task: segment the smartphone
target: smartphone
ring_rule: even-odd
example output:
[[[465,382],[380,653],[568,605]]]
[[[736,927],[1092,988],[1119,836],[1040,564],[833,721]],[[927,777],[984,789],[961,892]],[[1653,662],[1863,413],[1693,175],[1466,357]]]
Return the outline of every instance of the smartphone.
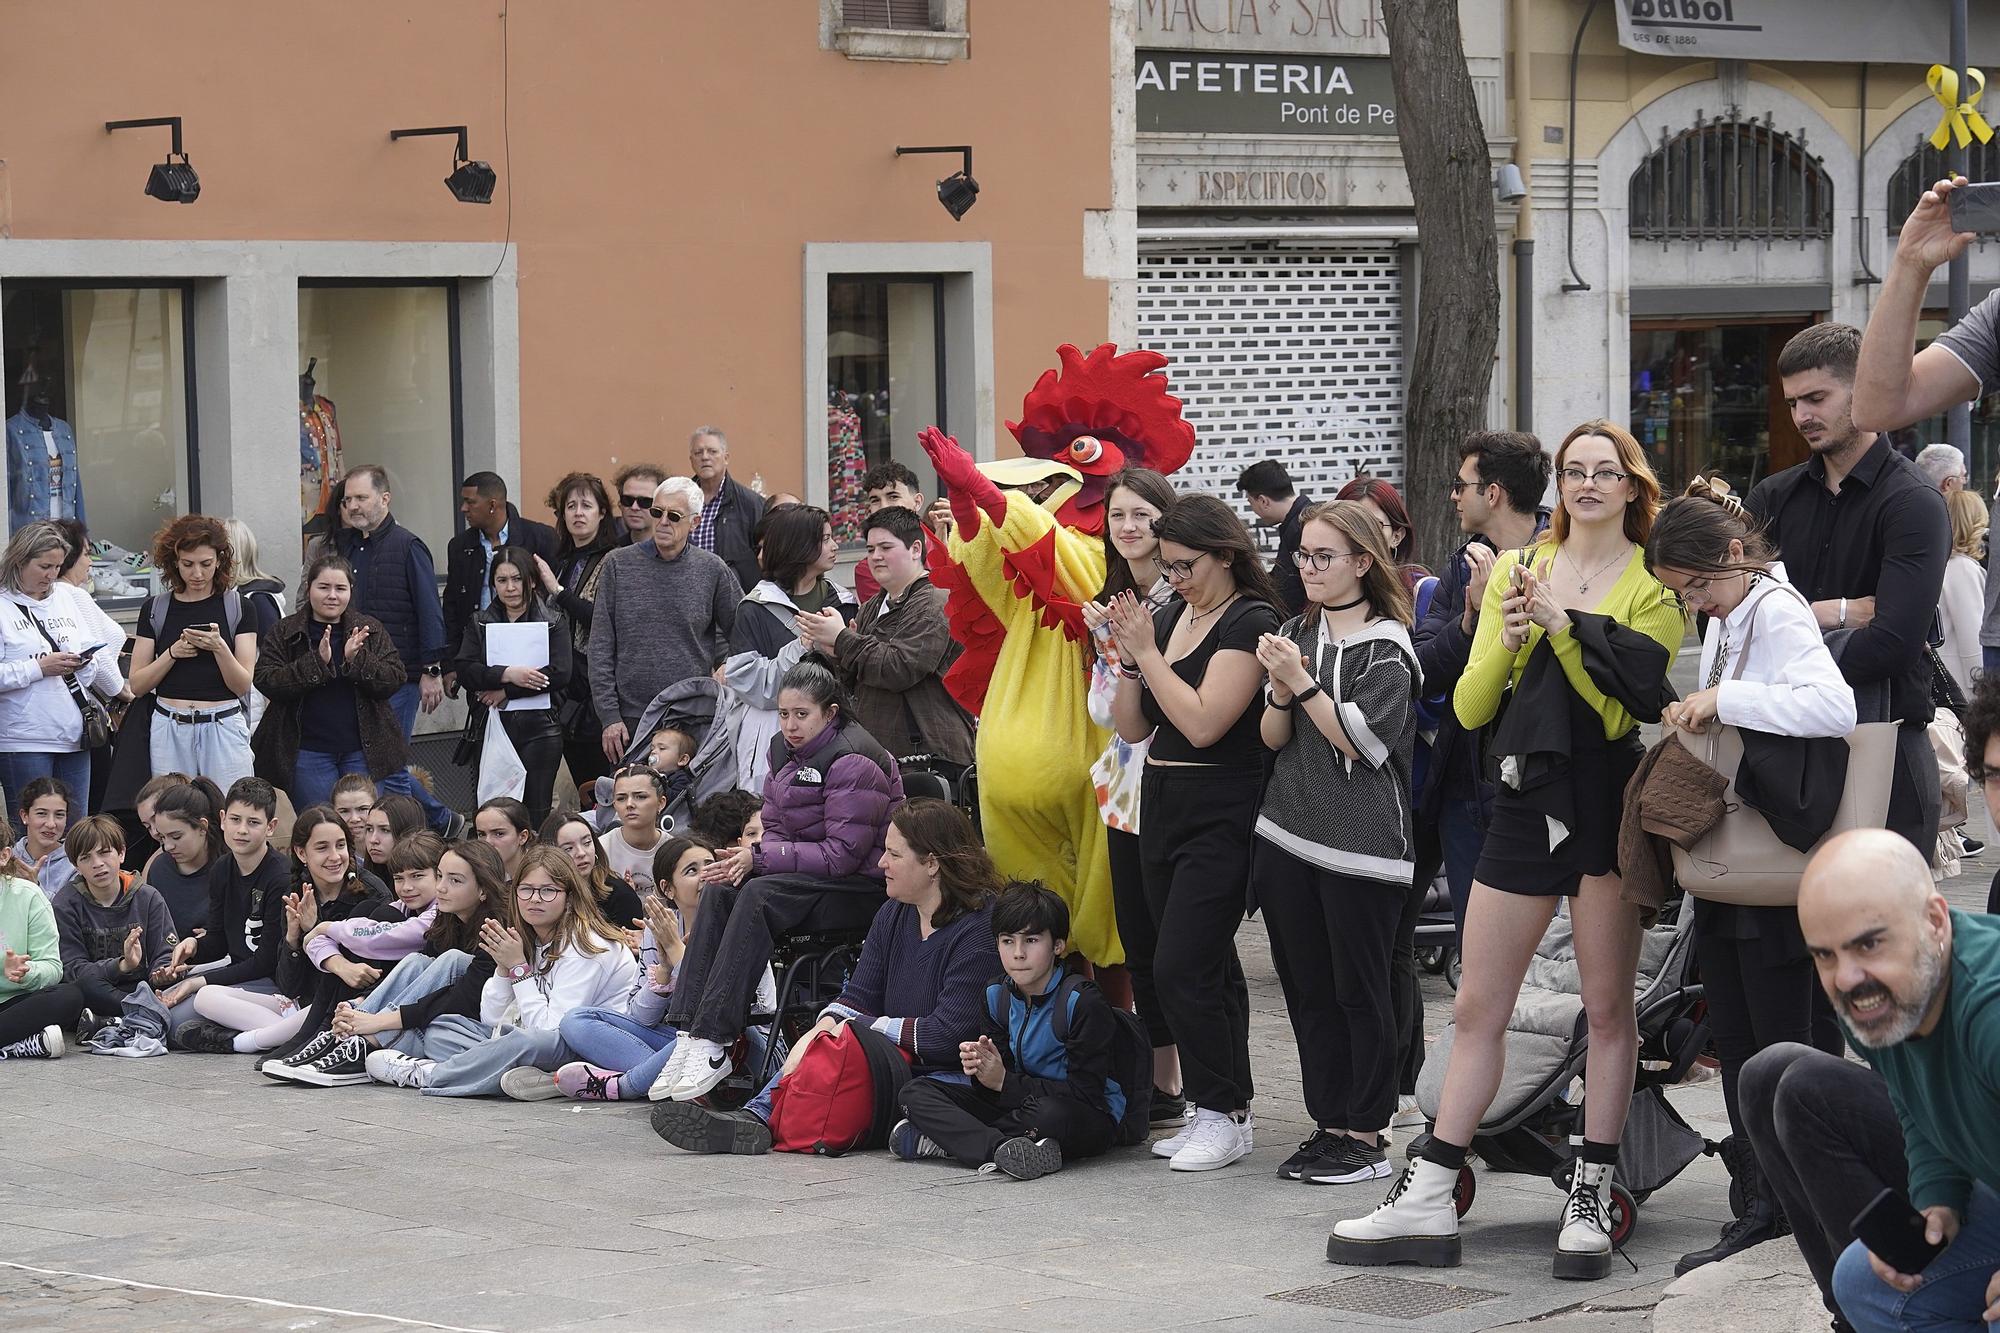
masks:
[[[1917,1276],[1947,1247],[1943,1242],[1934,1244],[1926,1239],[1927,1218],[1915,1210],[1904,1195],[1893,1188],[1884,1188],[1852,1222],[1851,1233],[1872,1253],[1901,1274]]]
[[[1973,233],[2000,233],[2000,182],[1983,182],[1957,186],[1947,197],[1950,222],[1954,231]]]
[[[104,642],[79,650],[78,654],[82,659],[88,660],[108,646]]]

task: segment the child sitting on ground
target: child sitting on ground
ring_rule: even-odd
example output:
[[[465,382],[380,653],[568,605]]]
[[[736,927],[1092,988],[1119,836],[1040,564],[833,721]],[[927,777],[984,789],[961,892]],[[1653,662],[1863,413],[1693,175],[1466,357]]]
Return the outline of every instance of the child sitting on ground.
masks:
[[[891,1131],[890,1149],[903,1160],[946,1156],[966,1165],[1028,1181],[1059,1170],[1065,1161],[1100,1155],[1113,1143],[1126,1098],[1114,1078],[1116,1027],[1111,1008],[1093,983],[1065,977],[1062,962],[1070,926],[1069,909],[1058,895],[1037,882],[1013,882],[997,897],[990,918],[1006,976],[987,988],[981,1036],[960,1046],[961,1067],[971,1083],[915,1078],[900,1091],[906,1117]],[[1067,1003],[1066,1041],[1059,1033],[1055,1009]]]

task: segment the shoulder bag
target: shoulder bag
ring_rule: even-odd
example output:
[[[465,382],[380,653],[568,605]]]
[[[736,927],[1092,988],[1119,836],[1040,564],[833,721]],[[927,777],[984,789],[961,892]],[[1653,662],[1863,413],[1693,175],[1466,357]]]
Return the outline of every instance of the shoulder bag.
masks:
[[[1795,849],[1780,839],[1763,815],[1740,800],[1734,781],[1744,753],[1738,728],[1713,723],[1703,734],[1681,736],[1689,750],[1729,780],[1723,796],[1725,813],[1715,828],[1687,848],[1671,847],[1676,880],[1687,893],[1712,901],[1745,906],[1790,906],[1797,902],[1799,880],[1812,853]],[[1900,725],[1892,721],[1861,722],[1846,738],[1850,756],[1841,801],[1831,825],[1812,851],[1845,830],[1885,825]],[[1754,612],[1744,630],[1731,679],[1740,679],[1756,620]],[[1765,596],[1800,594],[1781,583]]]
[[[72,672],[61,677],[79,711],[82,727],[82,747],[87,750],[93,750],[109,745],[113,737],[113,729],[108,710],[81,687],[75,676]],[[30,612],[28,616],[54,652],[60,653],[64,651],[38,618]]]

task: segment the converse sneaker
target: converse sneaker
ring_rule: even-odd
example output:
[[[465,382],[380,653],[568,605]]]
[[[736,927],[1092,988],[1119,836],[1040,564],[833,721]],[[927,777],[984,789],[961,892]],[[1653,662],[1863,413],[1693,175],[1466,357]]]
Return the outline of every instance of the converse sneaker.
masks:
[[[429,1086],[437,1062],[410,1056],[391,1048],[370,1051],[365,1057],[363,1078],[386,1085],[405,1087],[421,1091]]]
[[[310,1064],[292,1066],[290,1073],[292,1081],[308,1085],[328,1087],[361,1084],[370,1081],[364,1062],[369,1052],[368,1044],[363,1037],[352,1036],[339,1039],[323,1054]]]
[[[690,1048],[677,1081],[667,1094],[667,1100],[691,1101],[704,1096],[733,1072],[733,1066],[727,1051],[722,1045],[703,1039],[684,1036],[681,1040]]]
[[[1172,1157],[1170,1167],[1177,1171],[1204,1171],[1217,1169],[1240,1159],[1250,1151],[1244,1125],[1228,1114],[1199,1108],[1188,1133],[1187,1141]]]
[[[1577,1160],[1569,1195],[1564,1210],[1553,1262],[1553,1277],[1571,1280],[1599,1280],[1610,1273],[1612,1255],[1610,1207],[1612,1168],[1610,1164]]]
[[[66,1052],[61,1030],[52,1025],[44,1028],[40,1033],[20,1040],[0,1048],[0,1060],[37,1058],[54,1059],[60,1058]]]
[[[998,1169],[1017,1180],[1028,1181],[1060,1171],[1062,1164],[1061,1146],[1054,1140],[1046,1137],[1038,1139],[1022,1136],[1008,1139],[995,1148],[994,1163]]]
[[[1310,1184],[1346,1184],[1387,1177],[1392,1171],[1385,1152],[1379,1144],[1366,1143],[1342,1133],[1329,1150],[1318,1160],[1307,1165],[1298,1178]]]
[[[1303,1169],[1338,1151],[1338,1139],[1344,1136],[1328,1130],[1316,1128],[1310,1136],[1299,1144],[1298,1150],[1285,1160],[1277,1170],[1278,1178],[1289,1180],[1299,1180]]]
[[[538,1101],[556,1099],[564,1095],[551,1073],[532,1066],[525,1066],[504,1071],[500,1081],[501,1092],[510,1099],[522,1101]]]
[[[571,1062],[557,1069],[554,1082],[562,1095],[573,1100],[616,1101],[621,1099],[621,1073],[582,1062]]]
[[[767,1124],[749,1111],[720,1112],[694,1102],[674,1100],[658,1104],[652,1115],[652,1126],[658,1135],[674,1146],[690,1152],[709,1154],[759,1155],[770,1151],[773,1137]]]
[[[656,1102],[667,1100],[680,1078],[693,1043],[693,1039],[683,1036],[677,1040],[668,1060],[650,1086],[647,1093],[648,1099]]]
[[[1365,1217],[1338,1221],[1328,1241],[1327,1255],[1329,1262],[1363,1266],[1409,1263],[1430,1267],[1457,1267],[1461,1262],[1461,1245],[1453,1196],[1459,1172],[1421,1157],[1412,1160],[1391,1189],[1382,1205]]]
[[[259,1063],[259,1071],[274,1079],[293,1081],[297,1070],[313,1063],[326,1054],[341,1040],[331,1029],[320,1033],[290,1055],[282,1058],[267,1058]]]
[[[893,1155],[904,1161],[914,1161],[925,1158],[948,1158],[947,1152],[932,1140],[918,1132],[910,1120],[902,1119],[897,1122],[890,1133],[889,1146]]]

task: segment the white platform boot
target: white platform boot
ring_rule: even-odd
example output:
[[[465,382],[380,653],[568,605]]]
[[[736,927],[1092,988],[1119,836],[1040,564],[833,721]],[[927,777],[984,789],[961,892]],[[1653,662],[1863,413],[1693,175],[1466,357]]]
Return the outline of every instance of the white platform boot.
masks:
[[[1610,1209],[1613,1168],[1608,1164],[1578,1161],[1575,1166],[1570,1193],[1564,1209],[1553,1262],[1553,1277],[1571,1280],[1597,1280],[1609,1275],[1613,1255]]]
[[[1328,1242],[1327,1256],[1330,1262],[1365,1266],[1410,1263],[1431,1267],[1457,1267],[1462,1260],[1457,1214],[1453,1199],[1459,1171],[1420,1157],[1410,1162],[1379,1208],[1365,1217],[1337,1222]]]

